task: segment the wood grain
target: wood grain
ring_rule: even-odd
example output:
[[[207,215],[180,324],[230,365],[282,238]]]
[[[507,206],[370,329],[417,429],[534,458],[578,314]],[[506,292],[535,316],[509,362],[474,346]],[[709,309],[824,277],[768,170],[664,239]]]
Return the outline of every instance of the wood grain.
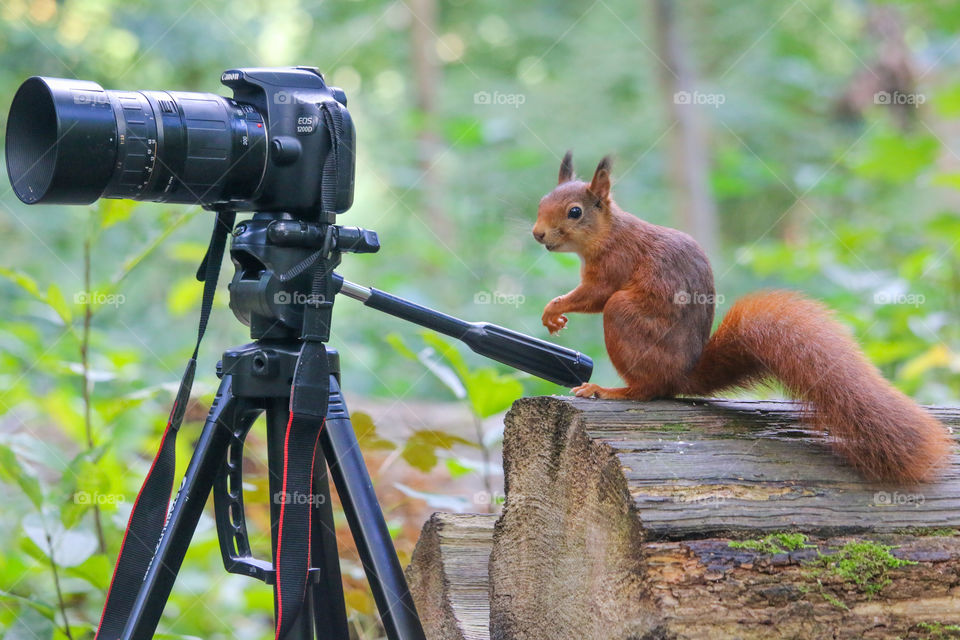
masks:
[[[407,571],[407,579],[427,636],[431,640],[489,640],[489,589],[488,562],[492,544],[493,527],[497,516],[484,514],[449,514],[437,513],[425,524]]]

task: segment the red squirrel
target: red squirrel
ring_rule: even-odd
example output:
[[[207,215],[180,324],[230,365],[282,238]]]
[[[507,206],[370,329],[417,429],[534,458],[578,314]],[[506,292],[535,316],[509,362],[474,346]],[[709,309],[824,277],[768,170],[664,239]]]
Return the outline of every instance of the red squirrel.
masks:
[[[575,179],[570,151],[561,162],[558,185],[540,201],[533,236],[550,251],[575,252],[582,259],[581,282],[575,289],[548,302],[542,316],[543,325],[553,334],[567,326],[567,312],[602,313],[606,348],[613,365],[627,386],[611,389],[587,382],[571,390],[579,397],[644,400],[682,395],[706,395],[775,378],[809,408],[813,425],[829,433],[834,449],[869,479],[919,483],[933,478],[946,461],[953,444],[944,426],[885,380],[864,355],[852,337],[825,306],[791,291],[761,291],[736,301],[711,337],[715,296],[713,273],[706,254],[692,237],[681,231],[649,223],[622,210],[611,197],[611,157],[601,160],[590,183]]]

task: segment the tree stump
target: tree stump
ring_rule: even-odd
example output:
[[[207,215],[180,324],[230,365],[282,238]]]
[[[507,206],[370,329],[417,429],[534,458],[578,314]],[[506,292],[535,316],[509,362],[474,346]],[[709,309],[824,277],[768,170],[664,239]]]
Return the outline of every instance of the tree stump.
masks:
[[[823,436],[800,423],[798,406],[791,403],[697,400],[634,403],[551,397],[519,400],[507,415],[504,449],[506,504],[493,532],[489,563],[489,635],[493,639],[588,638],[960,638],[960,589],[960,467],[956,459],[937,483],[904,488],[867,482],[831,452]],[[476,542],[469,569],[474,591],[478,590],[483,557]],[[939,419],[952,426],[960,425],[960,410],[932,409]],[[436,607],[417,597],[418,608],[430,618]],[[443,579],[455,583],[448,559]],[[425,551],[414,558],[414,566],[431,556]]]
[[[489,583],[488,564],[492,543],[493,528],[498,516],[486,514],[450,514],[436,513],[425,524],[406,573],[409,586],[429,640],[489,640]]]

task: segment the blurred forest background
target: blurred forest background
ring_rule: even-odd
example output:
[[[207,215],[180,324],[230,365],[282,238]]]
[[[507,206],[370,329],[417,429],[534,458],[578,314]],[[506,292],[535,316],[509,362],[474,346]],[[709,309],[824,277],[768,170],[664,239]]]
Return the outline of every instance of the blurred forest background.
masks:
[[[561,155],[571,147],[581,176],[589,176],[602,154],[615,153],[615,197],[625,209],[653,222],[687,229],[709,249],[724,304],[759,286],[793,287],[827,301],[855,332],[873,361],[903,390],[925,403],[955,404],[960,386],[960,4],[949,0],[908,1],[606,0],[580,3],[432,0],[331,2],[224,0],[0,0],[0,119],[4,120],[15,89],[30,74],[93,79],[109,89],[174,89],[225,93],[218,74],[231,66],[315,65],[347,93],[358,132],[357,201],[341,222],[378,230],[383,247],[379,255],[345,256],[342,275],[472,320],[484,319],[545,338],[539,319],[543,305],[579,282],[576,256],[548,254],[529,235],[539,198],[554,185]],[[0,478],[6,488],[0,511],[0,623],[4,639],[92,638],[127,515],[156,447],[194,333],[201,286],[192,278],[205,247],[213,216],[197,208],[109,201],[86,207],[26,207],[15,198],[4,178],[0,187]],[[346,395],[403,562],[407,562],[422,521],[431,510],[495,511],[502,482],[498,456],[502,412],[521,394],[564,393],[563,389],[495,367],[465,351],[347,299],[336,305],[333,344],[343,354]],[[204,518],[160,627],[169,637],[258,638],[272,634],[271,590],[246,578],[223,573],[211,516]],[[181,472],[215,387],[214,365],[221,351],[249,337],[227,308],[225,275],[202,354],[196,399],[177,445]],[[353,630],[358,638],[380,638],[374,608],[344,527],[344,573]],[[262,431],[249,436],[247,502],[260,556],[269,553]],[[598,383],[616,382],[603,348],[600,317],[575,316],[557,340],[595,357]]]

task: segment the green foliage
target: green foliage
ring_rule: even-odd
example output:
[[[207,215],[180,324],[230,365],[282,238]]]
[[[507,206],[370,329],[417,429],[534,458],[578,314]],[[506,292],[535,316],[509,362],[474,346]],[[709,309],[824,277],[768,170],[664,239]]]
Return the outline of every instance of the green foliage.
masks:
[[[949,537],[957,535],[957,529],[951,528],[939,528],[917,527],[912,527],[899,530],[896,532],[902,535],[910,535],[920,537]]]
[[[745,549],[767,554],[786,553],[808,548],[816,548],[816,546],[806,544],[808,539],[806,535],[801,533],[780,532],[767,535],[763,538],[743,541],[730,541],[729,546],[735,549]]]
[[[759,539],[728,542],[730,548],[748,550],[770,555],[787,553],[807,549],[817,549],[816,558],[805,563],[808,577],[817,584],[817,592],[828,602],[838,608],[846,610],[848,606],[823,582],[849,584],[869,597],[876,595],[891,582],[889,571],[918,563],[898,558],[890,552],[895,547],[864,540],[849,541],[834,552],[823,554],[815,544],[808,544],[808,537],[801,533],[776,532]]]
[[[876,595],[891,582],[889,571],[900,567],[917,564],[916,562],[897,558],[890,552],[894,547],[868,541],[850,541],[833,554],[820,554],[818,558],[810,563],[818,580],[828,577],[855,585],[860,591],[870,596]]]
[[[456,445],[473,445],[470,441],[455,435],[436,430],[416,430],[409,436],[402,450],[402,456],[412,466],[425,472],[430,470],[438,463],[437,449],[450,451]]]
[[[918,629],[924,633],[923,640],[947,640],[960,638],[960,625],[948,624],[937,622],[922,622],[916,625]]]
[[[432,333],[422,332],[421,337],[426,347],[419,352],[414,352],[399,335],[391,334],[385,339],[397,353],[422,365],[441,382],[457,399],[466,402],[473,416],[476,440],[472,442],[458,436],[437,431],[415,431],[408,439],[402,451],[403,458],[413,466],[424,471],[432,469],[438,462],[437,449],[452,450],[455,445],[467,445],[480,449],[483,460],[481,469],[491,506],[496,498],[493,494],[490,477],[493,472],[490,461],[491,447],[498,443],[503,429],[484,432],[482,420],[505,411],[524,391],[518,373],[503,374],[493,367],[471,368],[454,345]],[[465,459],[447,458],[446,465],[453,478],[463,475],[472,468]]]

